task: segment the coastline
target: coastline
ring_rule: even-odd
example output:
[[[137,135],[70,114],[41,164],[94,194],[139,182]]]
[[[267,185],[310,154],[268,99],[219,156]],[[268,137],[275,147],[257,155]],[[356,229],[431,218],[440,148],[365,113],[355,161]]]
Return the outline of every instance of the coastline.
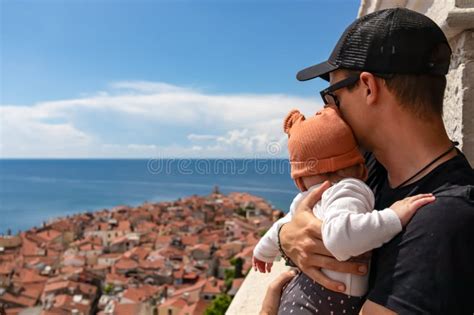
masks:
[[[195,160],[186,167],[182,166],[187,160],[165,160],[164,166],[160,169],[155,165],[148,167],[148,160],[111,159],[95,160],[72,159],[10,160],[0,159],[0,214],[3,218],[0,223],[0,235],[10,229],[16,234],[19,230],[26,230],[34,226],[39,227],[43,221],[73,214],[94,211],[123,204],[137,206],[145,201],[156,202],[178,199],[193,194],[204,195],[211,191],[214,185],[218,185],[223,193],[229,194],[233,191],[243,191],[263,197],[276,207],[283,210],[288,209],[290,203],[297,191],[290,177],[284,160],[276,159]]]
[[[25,309],[61,310],[78,314],[106,314],[133,306],[143,314],[161,313],[177,308],[189,310],[190,314],[201,314],[206,307],[211,307],[214,299],[230,298],[235,295],[251,265],[252,250],[259,237],[281,213],[264,199],[247,193],[233,192],[225,196],[216,186],[211,194],[202,196],[194,195],[175,200],[156,203],[147,202],[135,207],[122,206],[55,219],[39,228],[33,228],[20,234],[0,237],[0,302],[6,310]],[[76,288],[65,293],[65,288]]]

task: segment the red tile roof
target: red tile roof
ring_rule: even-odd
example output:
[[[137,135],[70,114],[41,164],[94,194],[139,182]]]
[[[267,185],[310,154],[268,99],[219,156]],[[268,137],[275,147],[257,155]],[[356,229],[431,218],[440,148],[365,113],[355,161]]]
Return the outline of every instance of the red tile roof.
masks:
[[[51,282],[47,283],[44,288],[44,292],[47,293],[53,292],[58,290],[67,289],[70,282],[71,281],[64,280],[63,281]]]
[[[20,307],[18,308],[9,308],[5,309],[5,315],[18,315],[19,313],[25,309],[26,308]]]
[[[15,280],[20,281],[23,285],[27,284],[38,283],[45,283],[48,278],[46,277],[40,276],[37,272],[30,269],[28,269],[22,268],[24,269],[20,269],[16,270]]]
[[[140,246],[139,247],[135,247],[128,251],[124,253],[124,257],[129,258],[133,258],[136,260],[144,260],[148,255],[151,251],[151,249]]]
[[[15,265],[13,262],[9,262],[5,263],[6,262],[0,262],[0,275],[4,275],[3,276],[11,274],[14,270]]]
[[[116,304],[115,307],[113,314],[116,315],[123,315],[140,314],[142,307],[142,303],[131,303],[129,304]]]
[[[27,307],[30,307],[35,305],[37,300],[32,298],[21,295],[14,295],[8,292],[7,292],[0,296],[0,302],[2,302],[15,305]]]
[[[210,248],[210,245],[206,244],[198,244],[196,245],[191,247],[190,250],[201,250],[205,252],[209,252]]]
[[[70,312],[66,310],[58,309],[51,309],[49,310],[41,310],[43,311],[39,314],[42,315],[70,315]]]
[[[190,280],[198,278],[200,276],[195,272],[188,272],[190,273],[186,273],[183,275],[183,279],[188,279]]]
[[[131,225],[129,221],[127,220],[123,220],[125,221],[121,221],[118,223],[118,227],[115,230],[126,232],[132,231],[131,230]]]
[[[72,296],[61,294],[63,295],[57,295],[55,298],[54,308],[59,308],[64,310],[65,309],[71,311],[74,309],[76,309],[87,314],[90,310],[91,305],[90,304],[90,300],[89,303],[75,303]]]
[[[159,269],[164,268],[165,264],[165,261],[163,260],[157,260],[151,261],[147,260],[143,260],[139,262],[139,267],[143,269]]]
[[[102,251],[103,247],[95,244],[88,243],[79,247],[80,250],[83,251]]]
[[[100,260],[100,258],[107,259],[117,259],[119,258],[124,254],[120,253],[110,253],[106,254],[103,254],[98,257]]]
[[[138,263],[132,259],[126,258],[122,257],[124,258],[122,258],[116,262],[115,266],[117,269],[126,270],[130,270],[135,269],[138,267]]]
[[[212,279],[205,279],[207,280],[205,285],[203,288],[202,293],[218,294],[221,293],[221,289],[220,286],[224,285],[222,280]]]
[[[113,242],[112,240],[111,245],[119,244],[124,242],[128,241],[128,237],[125,235],[123,236],[121,236],[113,239]]]
[[[199,239],[199,237],[197,236],[182,236],[181,239],[182,244],[188,246],[196,245],[198,243]]]
[[[23,255],[28,256],[34,256],[38,255],[38,251],[40,248],[37,243],[34,242],[25,237],[23,237],[22,240],[22,248],[21,250]]]
[[[143,302],[155,296],[160,290],[160,288],[156,286],[146,285],[144,285],[138,288],[129,288],[123,292],[123,298],[125,298],[138,303],[139,302]]]
[[[178,270],[174,272],[173,273],[173,277],[176,279],[182,279],[182,278],[184,274],[184,273],[183,269],[179,269],[181,270]]]
[[[210,303],[202,299],[197,302],[189,305],[187,305],[177,314],[180,315],[197,315],[204,314],[206,309],[209,305]]]
[[[46,242],[50,242],[56,239],[61,236],[62,236],[62,233],[53,229],[48,229],[40,233],[37,233],[37,236],[44,240]]]
[[[97,287],[94,286],[86,283],[81,283],[68,280],[64,281],[50,282],[45,285],[44,292],[46,293],[50,293],[61,290],[68,290],[66,289],[77,291],[81,293],[82,294],[92,297],[96,295],[97,291]]]
[[[158,227],[155,223],[147,221],[141,221],[137,226],[135,230],[144,232],[145,231],[153,230],[157,228]]]
[[[83,267],[67,266],[63,266],[65,267],[61,267],[60,272],[61,274],[65,275],[78,274],[84,270]]]
[[[173,293],[170,295],[174,297],[178,296],[181,296],[183,293],[188,292],[199,290],[203,290],[202,289],[205,285],[207,281],[206,279],[201,279],[203,280],[199,280],[196,284],[182,288],[173,292]]]
[[[24,289],[21,293],[23,296],[28,297],[33,299],[38,300],[41,295],[43,291],[44,285],[42,284],[29,284],[22,289]]]
[[[187,302],[181,297],[174,297],[167,299],[165,302],[158,306],[158,309],[161,309],[169,307],[174,307],[180,309],[181,309],[187,305]]]
[[[127,277],[120,274],[112,273],[108,273],[106,276],[106,278],[105,283],[110,284],[123,285],[127,284],[129,280]]]

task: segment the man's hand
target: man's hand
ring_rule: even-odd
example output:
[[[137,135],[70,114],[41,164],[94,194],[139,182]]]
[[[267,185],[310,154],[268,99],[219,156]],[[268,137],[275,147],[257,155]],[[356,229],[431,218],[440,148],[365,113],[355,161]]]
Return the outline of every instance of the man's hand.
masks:
[[[324,246],[321,235],[321,226],[322,222],[315,217],[312,210],[314,206],[320,199],[324,191],[330,187],[330,183],[326,181],[319,187],[310,192],[300,203],[297,208],[291,222],[285,224],[280,230],[279,238],[282,248],[285,253],[300,269],[304,273],[323,286],[334,291],[345,292],[345,284],[332,280],[322,273],[320,269],[325,268],[331,270],[359,275],[364,275],[367,271],[368,266],[366,262],[356,262],[352,261],[342,262],[337,261]]]
[[[295,270],[290,270],[282,273],[270,284],[268,288],[262,304],[262,307],[259,314],[262,315],[277,315],[279,306],[283,287],[297,274]]]
[[[383,306],[373,302],[368,299],[367,299],[363,305],[361,310],[360,311],[359,315],[395,315],[398,314],[389,309]]]

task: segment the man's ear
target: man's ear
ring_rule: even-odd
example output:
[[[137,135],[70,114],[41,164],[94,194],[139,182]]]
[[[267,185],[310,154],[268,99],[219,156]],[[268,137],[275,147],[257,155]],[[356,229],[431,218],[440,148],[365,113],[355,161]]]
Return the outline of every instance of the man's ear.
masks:
[[[366,72],[362,72],[360,75],[360,83],[364,90],[365,96],[367,100],[367,104],[372,105],[377,103],[378,98],[380,90],[380,86],[379,85],[380,83],[372,73]]]

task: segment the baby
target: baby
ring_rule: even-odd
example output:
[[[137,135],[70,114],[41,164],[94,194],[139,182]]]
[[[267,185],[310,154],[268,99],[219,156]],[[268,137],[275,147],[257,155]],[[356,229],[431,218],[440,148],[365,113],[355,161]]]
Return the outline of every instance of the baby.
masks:
[[[307,119],[297,110],[292,110],[284,120],[284,130],[288,135],[288,146],[292,177],[300,191],[291,204],[289,213],[274,224],[261,239],[256,246],[253,253],[253,266],[261,272],[270,272],[273,260],[279,254],[278,243],[278,231],[282,224],[289,222],[298,204],[309,192],[328,180],[333,184],[327,189],[313,209],[313,214],[323,222],[321,230],[323,243],[336,259],[343,261],[362,254],[380,246],[398,234],[411,218],[418,208],[434,200],[433,194],[425,194],[407,198],[394,203],[390,208],[374,211],[374,194],[364,182],[367,176],[367,170],[350,127],[344,122],[336,106],[327,106],[314,116]],[[322,269],[322,272],[332,279],[345,283],[346,289],[345,294],[329,291],[314,283],[308,284],[308,288],[291,288],[298,296],[308,301],[299,301],[298,305],[303,305],[322,314],[338,313],[357,314],[361,306],[368,287],[368,275],[360,276]],[[282,301],[279,314],[288,307],[295,305],[295,301]],[[310,294],[301,294],[309,290],[311,284]],[[292,315],[300,313],[291,311]]]

